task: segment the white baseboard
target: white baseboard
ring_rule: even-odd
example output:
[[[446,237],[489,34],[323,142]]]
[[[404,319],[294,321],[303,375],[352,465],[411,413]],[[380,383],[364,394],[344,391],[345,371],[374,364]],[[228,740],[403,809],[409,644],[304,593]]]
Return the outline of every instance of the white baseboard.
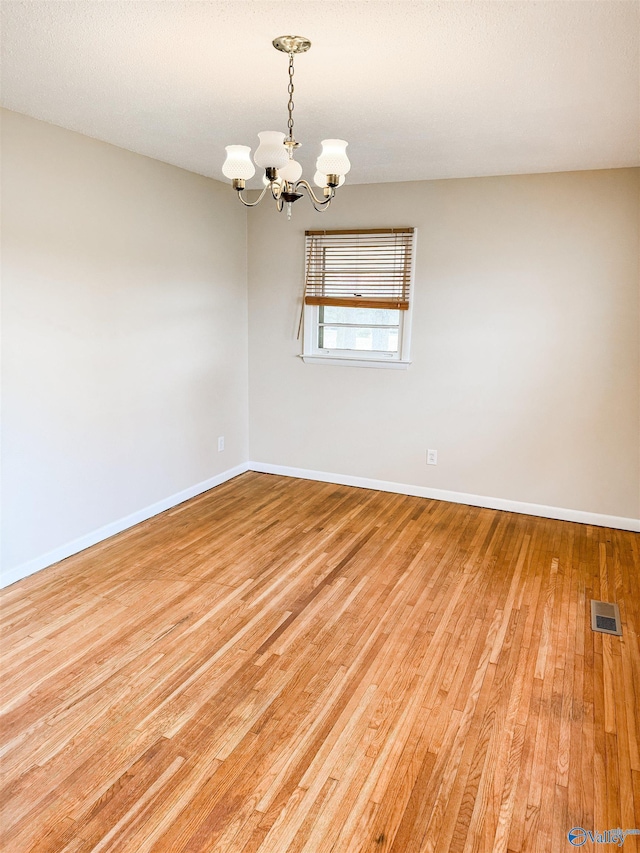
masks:
[[[249,470],[258,472],[319,481],[439,500],[586,524],[640,532],[640,520],[569,509],[475,495],[374,479],[257,462],[250,462],[241,464],[134,513],[102,527],[36,558],[4,572],[0,576],[0,589],[64,559],[221,484]]]
[[[367,478],[257,462],[250,462],[247,467],[253,471],[344,485],[427,498],[554,519],[581,523],[585,524],[640,532],[640,519],[627,518],[556,507],[450,491],[423,486],[411,485]]]
[[[215,487],[249,470],[248,463],[243,463],[215,476],[104,526],[36,558],[4,572],[0,576],[0,588],[7,586],[104,540],[181,503]]]

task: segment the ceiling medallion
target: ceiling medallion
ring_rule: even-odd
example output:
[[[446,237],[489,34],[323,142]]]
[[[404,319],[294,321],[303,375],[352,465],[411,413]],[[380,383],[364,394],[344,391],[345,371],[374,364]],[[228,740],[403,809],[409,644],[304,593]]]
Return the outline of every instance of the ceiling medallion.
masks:
[[[351,165],[346,153],[347,141],[336,139],[322,140],[322,151],[316,162],[315,185],[323,189],[323,198],[318,198],[309,183],[301,178],[302,167],[294,158],[294,152],[301,144],[295,140],[293,129],[294,55],[310,50],[311,43],[306,37],[285,35],[274,39],[272,43],[275,48],[289,55],[288,114],[288,135],[278,131],[263,131],[258,134],[260,142],[253,158],[256,165],[266,171],[263,180],[265,186],[258,199],[249,203],[242,195],[246,181],[255,175],[255,168],[251,158],[250,146],[236,145],[226,146],[227,156],[222,168],[223,174],[231,180],[241,202],[248,207],[254,207],[261,201],[269,190],[279,211],[287,207],[287,217],[291,218],[291,207],[306,191],[315,209],[321,211],[327,209],[335,195],[335,189],[343,184]]]

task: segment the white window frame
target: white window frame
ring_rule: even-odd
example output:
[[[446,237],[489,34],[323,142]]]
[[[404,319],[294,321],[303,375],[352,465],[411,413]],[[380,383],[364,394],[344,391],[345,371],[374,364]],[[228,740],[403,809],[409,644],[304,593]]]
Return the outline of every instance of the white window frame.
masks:
[[[318,344],[319,336],[319,312],[320,306],[303,304],[303,351],[301,357],[305,363],[338,366],[351,366],[368,368],[407,369],[412,363],[410,357],[412,320],[414,295],[415,256],[417,229],[414,229],[412,239],[412,252],[410,278],[409,305],[408,310],[399,310],[399,346],[397,354],[363,350],[349,350],[320,348]]]

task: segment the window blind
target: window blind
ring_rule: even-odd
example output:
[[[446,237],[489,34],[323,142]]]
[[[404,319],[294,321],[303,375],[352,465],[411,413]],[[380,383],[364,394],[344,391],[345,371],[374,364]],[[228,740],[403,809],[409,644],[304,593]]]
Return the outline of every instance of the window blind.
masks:
[[[305,304],[354,307],[387,308],[407,310],[409,306],[414,228],[395,228],[390,229],[306,231],[306,259]]]

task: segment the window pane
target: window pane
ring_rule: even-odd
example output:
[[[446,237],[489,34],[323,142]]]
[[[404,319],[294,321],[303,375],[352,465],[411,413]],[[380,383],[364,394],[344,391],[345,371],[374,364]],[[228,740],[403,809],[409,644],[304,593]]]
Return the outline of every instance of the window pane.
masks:
[[[400,311],[393,309],[385,309],[352,307],[320,306],[320,322],[329,323],[344,323],[368,325],[384,324],[391,325],[398,325],[400,321]]]
[[[319,347],[325,349],[339,349],[398,353],[398,329],[394,328],[321,326],[319,332]]]

